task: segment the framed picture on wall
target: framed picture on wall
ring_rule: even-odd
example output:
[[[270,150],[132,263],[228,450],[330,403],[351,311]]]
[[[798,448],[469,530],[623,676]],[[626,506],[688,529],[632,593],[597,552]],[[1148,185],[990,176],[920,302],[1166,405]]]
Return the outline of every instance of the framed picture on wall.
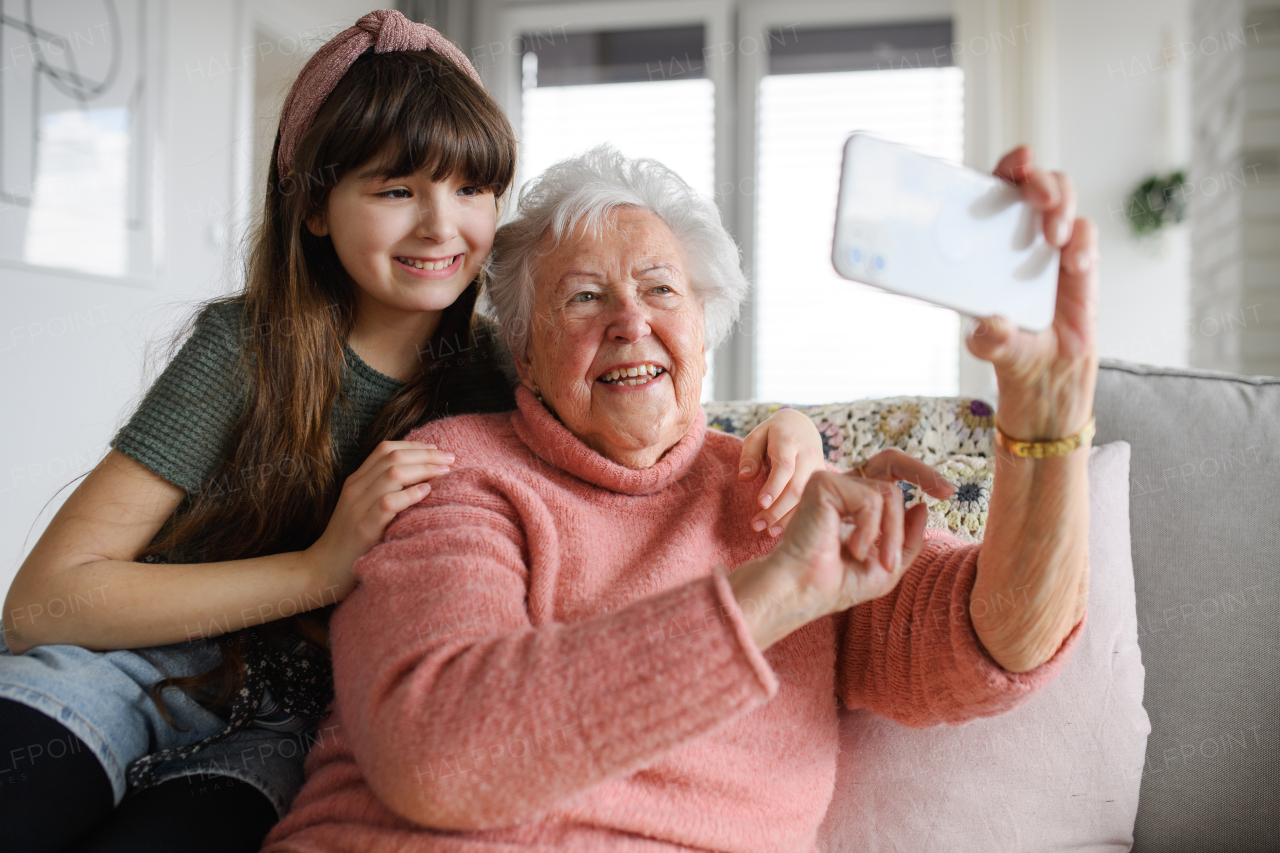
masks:
[[[158,274],[161,261],[161,148],[160,125],[163,4],[157,0],[0,0],[0,264],[13,268],[54,270],[65,273],[142,283]]]

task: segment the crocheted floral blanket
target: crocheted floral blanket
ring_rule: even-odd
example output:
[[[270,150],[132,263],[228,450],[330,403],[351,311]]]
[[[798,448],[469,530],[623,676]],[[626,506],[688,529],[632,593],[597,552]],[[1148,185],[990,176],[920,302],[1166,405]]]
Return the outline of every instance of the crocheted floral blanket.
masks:
[[[980,542],[985,530],[994,471],[993,440],[995,409],[983,400],[967,398],[895,397],[815,406],[785,406],[775,403],[723,402],[705,403],[709,427],[744,438],[754,427],[781,408],[795,408],[810,417],[822,436],[826,459],[843,471],[852,469],[884,449],[897,447],[934,467],[958,489],[950,499],[936,500],[911,483],[899,482],[908,508],[923,501],[929,508],[928,528],[948,529],[963,541]]]

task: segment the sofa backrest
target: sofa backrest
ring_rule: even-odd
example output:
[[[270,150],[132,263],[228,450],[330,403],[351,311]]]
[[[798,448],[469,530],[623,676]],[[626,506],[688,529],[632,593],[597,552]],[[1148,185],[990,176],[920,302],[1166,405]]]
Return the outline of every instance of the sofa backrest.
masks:
[[[1250,377],[1207,371],[1168,369],[1103,359],[1100,369],[1095,405],[1098,445],[1120,439],[1130,443],[1130,518],[1139,642],[1146,674],[1144,702],[1151,724],[1134,836],[1134,853],[1170,853],[1174,851],[1274,851],[1280,843],[1280,588],[1280,378]]]

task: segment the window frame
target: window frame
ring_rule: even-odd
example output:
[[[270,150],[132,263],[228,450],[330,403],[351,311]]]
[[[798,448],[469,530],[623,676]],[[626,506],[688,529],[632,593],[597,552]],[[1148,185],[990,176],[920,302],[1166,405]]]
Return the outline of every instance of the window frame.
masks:
[[[750,44],[751,39],[767,47],[768,33],[773,29],[786,27],[853,26],[955,17],[954,4],[948,0],[869,0],[855,4],[838,0],[800,0],[780,5],[766,0],[755,0],[739,5],[739,44]],[[755,308],[758,229],[755,192],[736,193],[737,221],[751,224],[735,235],[742,249],[745,269],[752,284],[752,294],[737,328],[718,357],[717,399],[756,399],[757,354],[755,345],[757,322]],[[757,173],[759,137],[759,86],[769,70],[767,49],[750,52],[738,51],[738,127],[746,131],[738,136],[736,187],[754,187]]]
[[[509,6],[496,10],[490,31],[494,34],[493,44],[502,46],[492,51],[492,76],[485,74],[492,91],[507,112],[513,127],[520,128],[522,123],[522,88],[519,57],[513,49],[519,45],[522,32],[588,32],[603,29],[644,28],[701,24],[705,29],[707,42],[713,45],[730,39],[732,0],[657,0],[642,3],[595,0],[591,2]],[[715,92],[714,172],[716,184],[732,179],[726,143],[733,137],[731,92],[733,71],[732,64],[707,55],[704,60],[707,78],[712,81]]]
[[[522,32],[577,31],[702,24],[706,33],[705,67],[715,89],[714,143],[716,202],[725,225],[742,250],[743,268],[752,286],[735,329],[715,354],[715,400],[748,400],[756,398],[756,319],[755,280],[757,233],[755,188],[758,142],[758,94],[760,82],[768,72],[768,31],[781,27],[852,26],[951,18],[957,42],[998,28],[1008,14],[996,0],[789,0],[782,5],[774,0],[592,0],[548,3],[481,0],[477,10],[477,29],[486,45],[476,65],[516,128],[521,127],[521,69],[517,50]],[[1001,64],[1014,58],[990,53],[980,58],[963,52],[955,61],[965,74],[965,163],[973,168],[989,169],[995,161],[1012,115],[1002,115]],[[968,353],[961,340],[955,341],[960,353],[960,393],[994,395],[994,373]],[[727,43],[733,50],[714,49]]]

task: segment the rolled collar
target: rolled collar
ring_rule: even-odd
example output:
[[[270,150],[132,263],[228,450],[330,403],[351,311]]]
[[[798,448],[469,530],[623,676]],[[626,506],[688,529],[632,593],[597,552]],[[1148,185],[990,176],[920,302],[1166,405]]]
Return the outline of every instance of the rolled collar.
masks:
[[[706,427],[705,411],[699,406],[696,420],[684,437],[666,452],[655,465],[644,469],[631,469],[611,461],[588,446],[566,428],[527,388],[521,386],[516,389],[517,410],[512,416],[513,427],[519,439],[545,462],[592,485],[622,494],[645,495],[661,491],[681,479],[691,468],[703,444]]]

